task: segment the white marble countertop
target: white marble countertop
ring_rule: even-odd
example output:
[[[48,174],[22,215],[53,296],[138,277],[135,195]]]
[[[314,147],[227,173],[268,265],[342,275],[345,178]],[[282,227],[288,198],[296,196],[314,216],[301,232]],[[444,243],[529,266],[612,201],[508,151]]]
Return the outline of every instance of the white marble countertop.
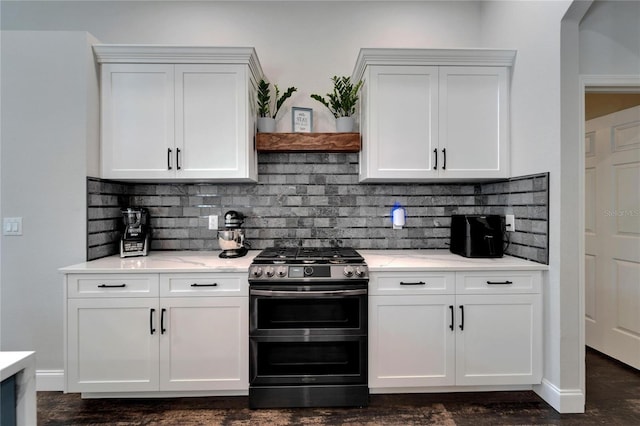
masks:
[[[121,258],[117,255],[65,267],[59,270],[63,273],[161,273],[174,272],[178,273],[209,272],[248,272],[249,265],[260,250],[251,250],[246,256],[234,259],[222,259],[218,257],[220,251],[156,251],[145,257]],[[363,256],[371,272],[382,271],[420,271],[429,270],[438,271],[487,270],[548,270],[547,265],[508,256],[502,258],[490,259],[467,258],[451,253],[447,250],[358,250]]]
[[[548,265],[538,263],[518,258],[507,256],[500,258],[466,258],[446,250],[357,250],[364,257],[370,272],[383,271],[422,271],[426,270],[445,271],[483,270],[487,271],[498,270],[548,270]]]
[[[59,269],[63,273],[142,273],[193,272],[247,272],[254,257],[258,254],[261,250],[251,250],[243,257],[232,259],[223,259],[219,257],[220,251],[153,251],[147,256],[121,258],[117,255],[69,266]]]

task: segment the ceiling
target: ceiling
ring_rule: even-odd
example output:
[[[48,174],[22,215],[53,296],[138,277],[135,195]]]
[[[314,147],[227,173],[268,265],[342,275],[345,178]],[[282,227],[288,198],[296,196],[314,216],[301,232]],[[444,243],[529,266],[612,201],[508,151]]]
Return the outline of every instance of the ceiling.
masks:
[[[585,120],[588,120],[605,115],[618,111],[640,105],[640,93],[605,93],[600,92],[596,93],[585,93]]]

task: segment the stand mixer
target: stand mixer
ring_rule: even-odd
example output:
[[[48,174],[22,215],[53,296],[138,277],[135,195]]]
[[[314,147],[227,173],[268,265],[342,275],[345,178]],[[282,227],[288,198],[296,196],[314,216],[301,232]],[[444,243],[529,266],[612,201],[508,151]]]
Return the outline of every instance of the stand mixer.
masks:
[[[219,255],[220,258],[234,258],[241,257],[247,254],[248,250],[247,248],[248,244],[245,240],[244,230],[241,227],[244,221],[244,217],[241,213],[234,211],[229,211],[225,213],[224,218],[225,230],[218,230],[218,238],[220,247],[222,251]]]

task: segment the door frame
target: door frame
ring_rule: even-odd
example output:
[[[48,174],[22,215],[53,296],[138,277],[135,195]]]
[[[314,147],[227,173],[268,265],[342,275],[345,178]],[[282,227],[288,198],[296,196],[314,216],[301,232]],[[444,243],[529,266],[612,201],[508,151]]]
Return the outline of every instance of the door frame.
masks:
[[[579,252],[578,261],[579,296],[580,324],[579,341],[582,360],[584,359],[586,350],[585,319],[585,295],[586,291],[585,262],[585,213],[585,146],[584,141],[586,124],[585,117],[585,93],[590,92],[640,93],[640,77],[627,75],[579,75],[579,132],[580,138],[578,152],[579,157],[578,190],[579,205],[578,224],[580,230],[579,234],[578,247]],[[583,362],[581,376],[585,378],[585,366]]]

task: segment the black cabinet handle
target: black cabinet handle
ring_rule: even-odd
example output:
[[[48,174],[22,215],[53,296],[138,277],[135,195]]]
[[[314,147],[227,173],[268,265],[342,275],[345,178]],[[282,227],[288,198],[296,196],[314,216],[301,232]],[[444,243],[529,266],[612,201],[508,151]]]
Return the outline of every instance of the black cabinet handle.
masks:
[[[437,149],[435,149],[433,150],[435,162],[434,165],[434,170],[437,170],[438,166],[438,156]]]
[[[167,157],[167,166],[168,170],[172,170],[171,159],[172,149],[170,148],[168,148]]]
[[[151,310],[150,308],[150,320],[149,318],[150,324],[150,334],[152,335],[154,334],[156,330],[153,325],[153,319],[155,311],[156,310],[152,308]]]
[[[161,310],[161,334],[165,334],[166,330],[164,322],[165,318],[166,309],[164,308],[162,309]]]
[[[445,170],[446,168],[446,148],[444,148],[442,149],[443,157],[443,164],[442,169]]]
[[[454,307],[453,305],[449,305],[451,320],[450,327],[449,325],[450,330],[454,331]]]
[[[426,285],[426,283],[421,281],[417,282],[402,282],[401,280],[400,285]]]
[[[108,284],[102,284],[98,285],[98,288],[122,288],[126,287],[126,284],[123,283],[123,284],[112,285]]]
[[[511,281],[505,280],[507,281],[487,281],[485,282],[489,285],[509,285],[514,283]]]
[[[460,305],[459,307],[461,311],[461,322],[459,327],[461,331],[462,330],[464,329],[464,309],[463,305]]]
[[[178,147],[177,149],[176,156],[176,166],[177,170],[179,170],[181,169],[180,160],[180,155],[181,151]]]
[[[216,287],[218,285],[217,283],[205,284],[194,283],[189,286],[194,287]]]

